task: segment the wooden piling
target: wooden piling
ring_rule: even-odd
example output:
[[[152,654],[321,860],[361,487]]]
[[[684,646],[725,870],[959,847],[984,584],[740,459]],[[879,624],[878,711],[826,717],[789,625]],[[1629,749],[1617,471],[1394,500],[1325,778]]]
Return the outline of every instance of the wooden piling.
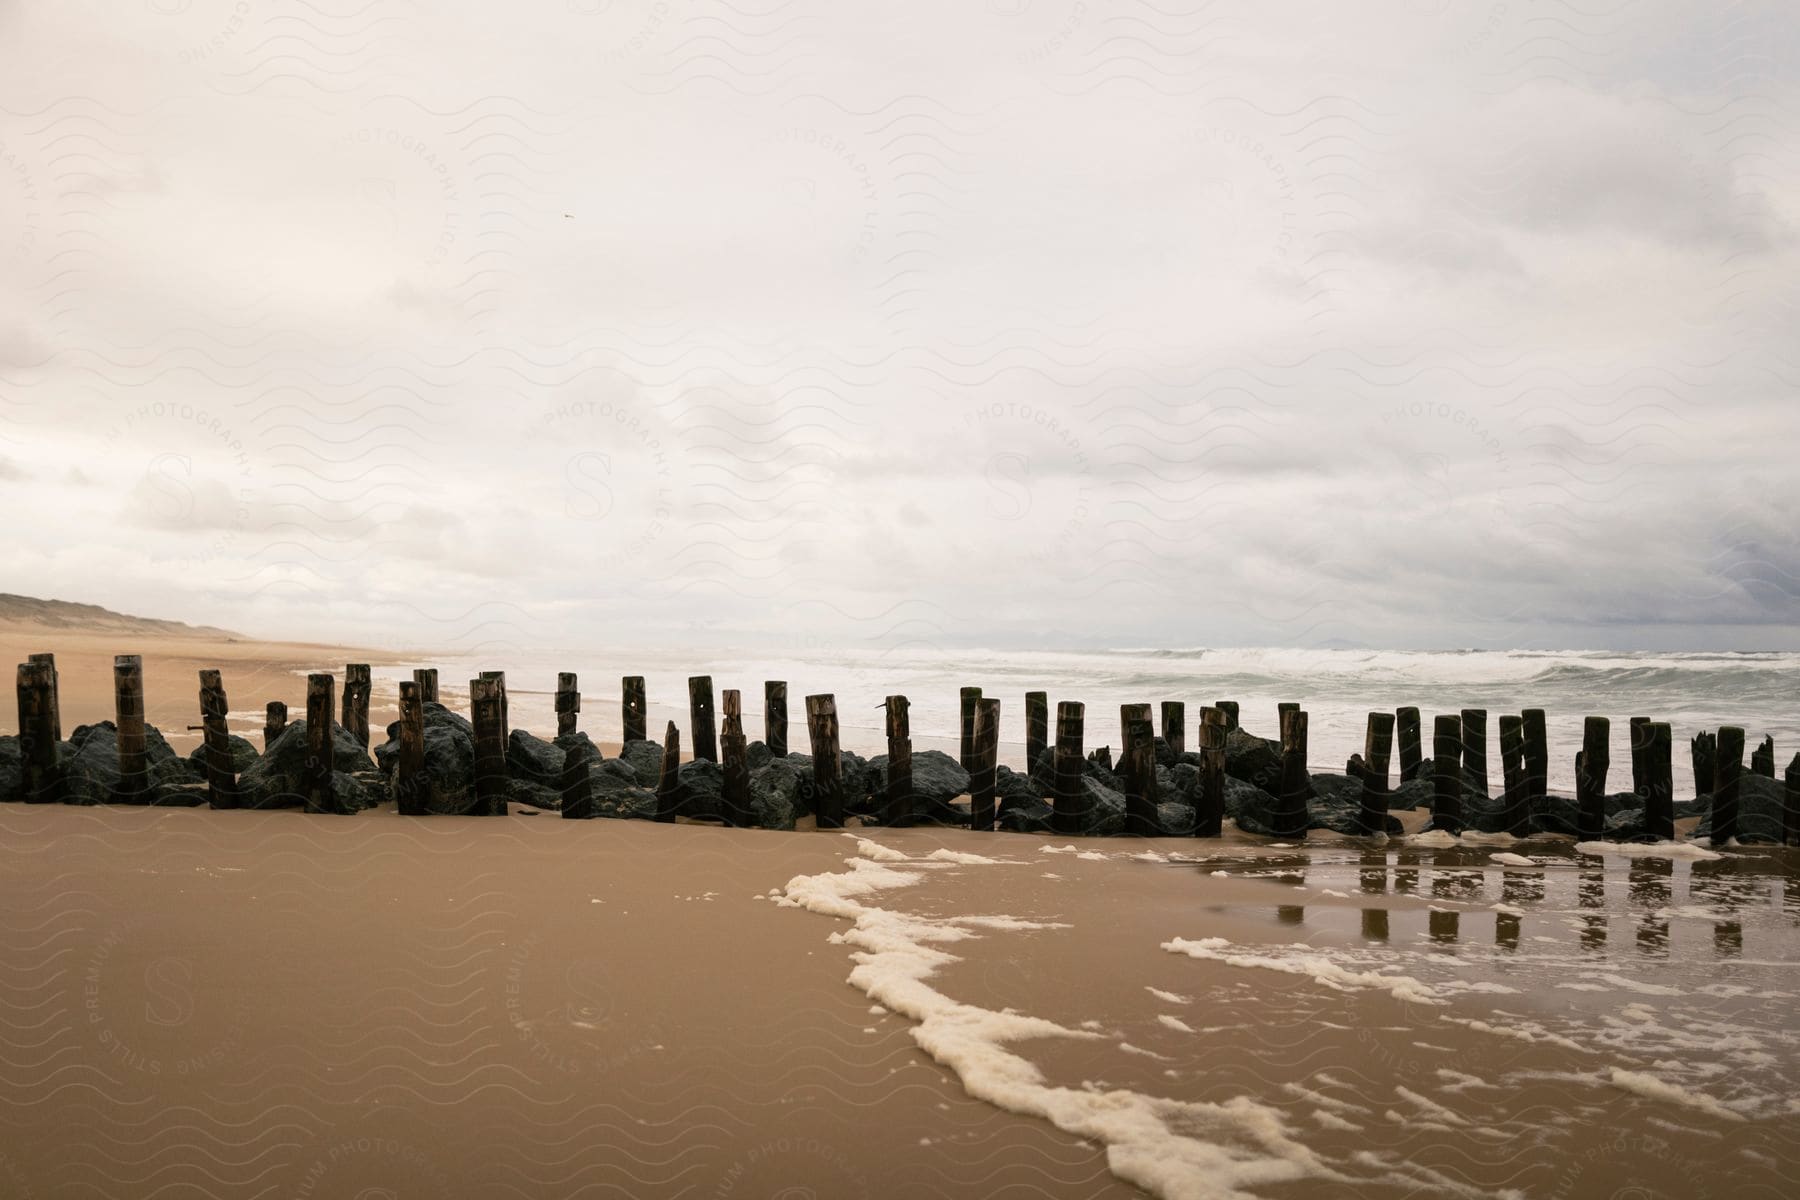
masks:
[[[976,713],[983,692],[979,687],[962,687],[960,691],[960,726],[959,763],[965,771],[973,771]]]
[[[229,708],[220,670],[203,668],[199,673],[199,700],[202,718],[204,754],[208,787],[209,806],[214,809],[231,809],[237,807],[236,773],[233,768],[227,720]]]
[[[1178,757],[1185,752],[1185,703],[1181,701],[1162,701],[1161,706],[1161,727],[1163,740],[1173,754]]]
[[[690,720],[693,758],[697,761],[717,761],[718,753],[715,719],[713,682],[711,676],[701,675],[688,678],[690,698]]]
[[[308,676],[307,701],[307,731],[308,752],[304,767],[305,810],[310,813],[335,813],[339,811],[333,780],[334,753],[333,734],[334,719],[335,679],[330,673],[313,673]]]
[[[1800,753],[1797,753],[1787,766],[1784,779],[1783,839],[1784,845],[1793,845],[1800,841]]]
[[[1644,799],[1647,780],[1646,764],[1647,738],[1646,730],[1651,720],[1648,716],[1636,716],[1629,718],[1628,732],[1631,768],[1632,792],[1641,803]]]
[[[737,689],[723,689],[720,694],[720,710],[721,730],[725,721],[734,716],[739,718],[741,732],[741,719],[742,715],[741,698],[741,691]]]
[[[1485,709],[1463,708],[1460,715],[1463,741],[1462,759],[1466,782],[1476,793],[1483,796],[1491,796],[1488,750],[1488,713]]]
[[[839,745],[839,722],[834,695],[819,694],[805,697],[809,737],[812,752],[816,825],[820,829],[842,829],[844,824],[844,799],[842,779],[842,763]]]
[[[998,699],[984,698],[977,705],[974,753],[975,768],[971,773],[971,827],[976,830],[993,831],[996,820],[996,785],[1001,705]]]
[[[1577,756],[1576,769],[1578,833],[1582,841],[1598,841],[1604,833],[1606,784],[1610,766],[1610,721],[1606,717],[1590,716],[1585,719],[1583,747]],[[1521,729],[1518,771],[1523,776],[1522,745],[1523,735]],[[1509,827],[1507,831],[1517,833],[1521,831]],[[1523,791],[1523,778],[1518,784]]]
[[[885,802],[885,823],[891,826],[904,825],[913,817],[914,790],[908,698],[903,695],[889,695],[885,701],[886,730],[888,757]]]
[[[1767,736],[1751,753],[1751,773],[1770,779],[1775,779],[1775,748],[1772,736]]]
[[[570,736],[577,732],[579,712],[581,708],[577,674],[570,672],[559,672],[554,702],[557,724],[557,738]]]
[[[485,673],[470,682],[471,713],[473,732],[475,802],[473,816],[504,816],[507,812],[508,779],[506,761],[507,741],[503,682],[498,673]]]
[[[1672,841],[1674,837],[1674,822],[1672,760],[1672,728],[1667,722],[1651,722],[1646,729],[1648,743],[1645,753],[1646,788],[1645,797],[1646,834],[1656,841]]]
[[[680,779],[680,734],[675,722],[669,721],[666,729],[658,784],[656,789],[657,805],[655,820],[661,823],[673,823],[682,804],[683,790]]]
[[[346,665],[346,671],[342,699],[342,711],[341,724],[366,750],[370,744],[370,732],[368,714],[372,688],[372,672],[369,664],[350,663]]]
[[[1305,838],[1309,822],[1308,801],[1311,791],[1311,782],[1307,763],[1309,714],[1296,708],[1284,714],[1281,732],[1281,768],[1280,791],[1272,818],[1274,835],[1284,838]]]
[[[399,682],[399,707],[398,750],[395,779],[396,811],[403,816],[423,815],[427,812],[426,797],[427,782],[424,773],[425,729],[424,720],[424,684],[415,676],[414,680]]]
[[[765,743],[774,758],[785,757],[789,754],[787,685],[785,681],[765,681]]]
[[[1199,784],[1196,801],[1194,837],[1221,837],[1224,812],[1224,788],[1228,715],[1215,706],[1204,708],[1198,730],[1200,751]]]
[[[420,703],[439,703],[439,674],[437,668],[419,668],[414,670],[414,681],[419,685]]]
[[[1420,709],[1408,706],[1399,708],[1396,713],[1399,766],[1399,780],[1403,784],[1416,780],[1422,771],[1422,730]]]
[[[1726,726],[1719,729],[1717,737],[1716,784],[1712,800],[1711,821],[1711,840],[1714,846],[1722,845],[1737,835],[1745,734],[1742,727]]]
[[[1286,721],[1288,714],[1300,711],[1302,706],[1297,702],[1277,702],[1277,728],[1280,729]]]
[[[1463,829],[1461,756],[1462,736],[1460,716],[1440,715],[1435,718],[1433,745],[1434,752],[1432,824],[1434,828],[1459,835]]]
[[[115,716],[120,776],[115,796],[123,803],[140,803],[148,787],[147,737],[141,656],[136,655],[117,655],[114,660]]]
[[[270,701],[265,705],[264,752],[285,733],[288,721],[288,709],[286,703],[279,701]]]
[[[572,738],[566,749],[562,769],[559,777],[560,813],[564,819],[589,819],[599,816],[598,809],[591,785],[591,768],[596,752],[591,742],[585,738]]]
[[[1696,802],[1704,797],[1710,797],[1716,789],[1717,733],[1702,731],[1695,736],[1691,744],[1691,752]]]
[[[647,740],[647,701],[645,679],[640,676],[624,676],[622,680],[622,741],[627,742]]]
[[[1212,707],[1218,709],[1224,716],[1224,724],[1227,732],[1240,728],[1240,702],[1226,700],[1216,701]]]
[[[747,740],[743,730],[741,712],[736,710],[736,691],[728,691],[726,695],[726,711],[723,717],[721,739],[722,784],[721,789],[721,818],[732,827],[747,827],[754,824],[751,802],[749,769],[747,757]]]
[[[482,671],[479,678],[492,681],[497,688],[499,699],[499,728],[502,753],[510,738],[511,727],[510,723],[508,695],[504,671]]]
[[[56,721],[54,667],[39,654],[17,666],[19,745],[21,760],[21,799],[28,803],[58,803],[65,799],[64,783],[59,741],[56,737]]]
[[[1122,769],[1128,755],[1136,727],[1139,722],[1149,723],[1151,719],[1152,706],[1147,703],[1121,704],[1120,711],[1120,731],[1118,763]]]
[[[27,656],[29,663],[40,665],[48,668],[49,684],[48,704],[51,735],[56,742],[60,743],[64,739],[60,715],[60,683],[54,653],[34,653]]]
[[[1366,721],[1364,752],[1360,758],[1361,800],[1361,823],[1364,834],[1386,833],[1389,789],[1389,775],[1393,736],[1396,722],[1395,714],[1386,712],[1369,712]]]
[[[1545,710],[1533,708],[1522,711],[1524,743],[1523,755],[1526,778],[1527,804],[1529,813],[1537,813],[1546,803],[1549,759]]]
[[[1027,774],[1036,771],[1048,746],[1049,734],[1049,713],[1047,693],[1042,691],[1030,691],[1025,694],[1025,769]]]
[[[1157,803],[1158,799],[1154,728],[1149,717],[1149,705],[1133,706],[1143,714],[1132,716],[1127,729],[1126,747],[1122,755],[1121,764],[1125,785],[1125,833],[1133,836],[1154,837],[1160,834]]]
[[[1499,735],[1503,788],[1499,830],[1518,837],[1529,834],[1531,813],[1527,798],[1527,786],[1524,762],[1524,725],[1522,715],[1504,714],[1499,719]]]
[[[1089,807],[1084,781],[1085,762],[1083,754],[1084,705],[1080,702],[1062,701],[1057,704],[1057,728],[1054,755],[1054,807],[1052,823],[1056,833],[1067,835],[1079,834],[1085,831]]]

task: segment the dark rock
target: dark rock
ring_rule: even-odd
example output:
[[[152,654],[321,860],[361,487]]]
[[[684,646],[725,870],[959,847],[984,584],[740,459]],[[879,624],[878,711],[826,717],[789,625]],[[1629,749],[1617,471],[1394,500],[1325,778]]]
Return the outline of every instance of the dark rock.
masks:
[[[1249,733],[1240,727],[1229,731],[1226,740],[1226,775],[1252,785],[1271,794],[1279,790],[1281,771],[1281,754],[1279,744]]]
[[[121,780],[116,725],[109,720],[77,727],[61,748],[67,803],[82,805],[111,804],[119,801],[118,789]],[[134,802],[148,804],[163,804],[165,792],[170,802],[182,802],[187,795],[174,790],[198,781],[189,766],[154,728],[146,727],[147,788]]]
[[[1039,797],[1029,778],[1003,765],[998,765],[996,769],[995,787],[997,800],[1000,810],[1004,811],[1008,805],[1037,800]]]
[[[558,789],[566,750],[552,742],[543,740],[523,729],[512,729],[507,738],[506,764],[509,780],[528,784],[554,792]]]
[[[1430,780],[1415,779],[1401,784],[1390,778],[1390,789],[1387,806],[1389,810],[1415,810],[1421,808],[1430,808],[1434,794]]]
[[[1194,807],[1190,804],[1175,800],[1163,800],[1157,807],[1159,825],[1163,836],[1190,836],[1194,829]]]
[[[657,787],[660,780],[663,755],[663,745],[651,741],[634,739],[623,744],[619,758],[632,769],[639,786],[653,790]]]
[[[561,797],[560,791],[529,780],[509,777],[507,785],[507,798],[509,802],[525,805],[535,810],[560,811]]]
[[[1002,829],[1018,832],[1041,833],[1052,831],[1053,808],[1034,796],[1002,803],[999,813],[999,824]]]
[[[426,784],[423,806],[426,812],[437,814],[467,814],[474,809],[473,774],[473,729],[466,719],[436,701],[423,704],[424,727],[423,774]],[[387,725],[388,740],[375,749],[375,759],[382,774],[391,780],[397,770],[399,747],[399,722]],[[296,726],[290,726],[276,745],[284,743]],[[521,803],[534,803],[528,799],[521,799]]]
[[[970,775],[955,758],[940,750],[915,751],[912,760],[915,811],[929,806],[938,809],[949,806],[954,800],[968,792],[970,785]],[[888,765],[888,756],[882,755],[868,761],[864,772],[865,786],[872,797],[885,796]],[[1001,771],[1005,772],[1010,787],[1017,776],[1007,768],[996,767],[996,785],[998,790]]]
[[[304,806],[304,770],[308,752],[306,721],[302,719],[289,724],[280,737],[238,778],[240,805],[246,808],[260,809]],[[361,800],[368,792],[351,777],[356,773],[370,770],[372,765],[368,753],[357,739],[334,720],[332,729],[334,782],[348,778],[350,790],[342,794],[365,808]],[[430,762],[430,740],[427,736],[427,758]]]
[[[1032,768],[1030,778],[1035,791],[1040,797],[1054,798],[1054,746],[1046,748]],[[1083,760],[1083,776],[1107,788],[1122,792],[1123,785],[1116,774],[1107,766],[1091,756]]]
[[[23,780],[22,757],[18,737],[14,735],[0,736],[0,801],[10,802],[18,799]]]
[[[1166,740],[1158,734],[1154,739],[1154,750],[1155,762],[1158,767],[1173,767],[1178,760],[1175,753]]]
[[[799,816],[803,815],[802,783],[809,790],[811,781],[810,762],[803,773],[801,767],[785,759],[773,759],[764,767],[752,769],[750,773],[751,810],[755,823],[764,829],[793,830]]]
[[[707,760],[696,760],[681,764],[679,774],[682,795],[676,814],[692,818],[719,818],[722,808],[722,790],[723,770],[719,763]]]
[[[1736,837],[1741,843],[1781,843],[1783,836],[1783,807],[1785,800],[1785,782],[1746,772],[1741,777]],[[1710,838],[1712,834],[1712,812],[1709,804],[1704,817],[1693,833],[1695,837]]]
[[[759,741],[752,741],[747,743],[746,750],[746,761],[749,769],[754,770],[769,765],[774,756],[766,743]]]
[[[234,774],[242,775],[261,755],[253,743],[238,735],[232,734],[229,738],[231,769]],[[186,756],[190,772],[200,781],[205,781],[207,774],[206,748],[204,741]]]

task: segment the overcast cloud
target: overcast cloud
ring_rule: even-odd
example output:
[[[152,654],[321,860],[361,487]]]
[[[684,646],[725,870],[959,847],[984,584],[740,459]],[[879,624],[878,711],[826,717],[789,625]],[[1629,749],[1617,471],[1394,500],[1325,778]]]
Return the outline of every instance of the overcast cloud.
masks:
[[[509,4],[236,0],[0,1],[0,483],[7,589],[284,636],[443,647],[725,643],[768,646],[1316,644],[1766,648],[1800,646],[1800,150],[1800,14],[1783,0],[1730,7],[1650,0],[1593,11],[1555,3],[1159,4],[1010,0],[894,5],[558,0]]]

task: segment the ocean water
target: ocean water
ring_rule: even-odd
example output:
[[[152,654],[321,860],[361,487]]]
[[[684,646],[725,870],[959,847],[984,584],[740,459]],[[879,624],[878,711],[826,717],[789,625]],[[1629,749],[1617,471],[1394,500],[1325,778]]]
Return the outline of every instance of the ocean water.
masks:
[[[1489,712],[1490,772],[1499,778],[1498,716],[1531,706],[1547,710],[1553,788],[1574,789],[1573,761],[1588,714],[1613,720],[1612,789],[1629,790],[1628,718],[1641,715],[1672,723],[1676,738],[1674,769],[1678,799],[1693,791],[1687,742],[1697,730],[1742,724],[1751,747],[1772,734],[1780,769],[1800,746],[1800,652],[1629,653],[1573,651],[1499,651],[1427,652],[1261,649],[1125,650],[1089,652],[895,650],[771,654],[752,650],[581,652],[435,661],[445,701],[465,706],[468,679],[484,668],[506,670],[513,724],[537,730],[555,728],[552,699],[557,671],[577,671],[583,693],[582,726],[606,741],[620,736],[620,676],[646,677],[653,737],[671,720],[687,732],[687,678],[710,673],[716,690],[740,688],[748,734],[762,736],[764,680],[788,682],[791,745],[804,747],[804,695],[826,692],[836,695],[844,747],[865,755],[885,752],[882,700],[892,693],[909,697],[915,749],[955,749],[960,687],[977,686],[1002,702],[1002,763],[1024,767],[1024,694],[1032,689],[1086,704],[1086,747],[1117,746],[1119,705],[1180,699],[1186,703],[1190,748],[1202,706],[1218,700],[1238,700],[1246,729],[1275,737],[1277,703],[1296,700],[1310,713],[1310,760],[1315,771],[1342,771],[1348,756],[1361,750],[1367,712],[1414,704],[1422,710],[1428,745],[1432,715],[1482,707]],[[406,669],[377,671],[377,687],[391,693]]]

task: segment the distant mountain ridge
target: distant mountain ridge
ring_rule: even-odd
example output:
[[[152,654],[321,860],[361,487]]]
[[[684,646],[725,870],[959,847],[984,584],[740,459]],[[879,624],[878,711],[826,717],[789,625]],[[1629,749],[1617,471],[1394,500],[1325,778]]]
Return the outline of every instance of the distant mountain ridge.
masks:
[[[0,593],[0,622],[29,623],[51,628],[126,633],[157,633],[173,636],[247,640],[241,634],[211,626],[197,626],[175,621],[122,614],[96,605]]]

